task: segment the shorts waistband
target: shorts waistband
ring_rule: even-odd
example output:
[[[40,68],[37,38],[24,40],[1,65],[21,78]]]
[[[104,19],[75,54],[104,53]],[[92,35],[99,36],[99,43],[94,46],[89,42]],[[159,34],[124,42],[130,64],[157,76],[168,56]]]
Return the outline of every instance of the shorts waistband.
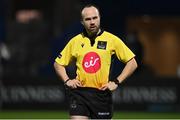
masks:
[[[108,90],[99,90],[98,88],[84,87],[79,87],[75,89],[70,89],[73,90],[83,90],[87,91],[85,90],[89,91],[102,93],[107,92],[111,92],[111,91],[107,89]]]

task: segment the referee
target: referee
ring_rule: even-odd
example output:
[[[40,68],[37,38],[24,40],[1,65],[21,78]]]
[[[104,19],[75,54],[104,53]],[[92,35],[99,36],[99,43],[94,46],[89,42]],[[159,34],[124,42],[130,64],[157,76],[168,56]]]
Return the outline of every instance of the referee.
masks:
[[[65,85],[69,88],[69,100],[70,118],[73,119],[112,119],[112,91],[116,90],[119,85],[129,76],[134,72],[137,67],[137,63],[136,62],[134,53],[123,43],[121,39],[111,33],[104,31],[100,28],[100,16],[99,9],[94,5],[86,5],[81,11],[81,18],[82,16],[81,22],[84,27],[85,28],[83,32],[73,37],[65,47],[59,54],[54,63],[54,67],[58,76],[63,80]],[[124,68],[120,74],[115,80],[111,81],[109,79],[109,74],[111,62],[111,58],[114,53],[120,61],[126,64]],[[76,60],[76,64],[77,68],[76,73],[77,74],[76,78],[72,79],[69,78],[66,71],[65,66],[67,66],[74,57]]]

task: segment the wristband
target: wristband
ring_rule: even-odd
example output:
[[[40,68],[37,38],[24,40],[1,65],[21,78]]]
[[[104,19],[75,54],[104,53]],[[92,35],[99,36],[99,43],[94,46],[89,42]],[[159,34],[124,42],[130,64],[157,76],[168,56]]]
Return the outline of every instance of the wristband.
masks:
[[[67,78],[69,79],[65,80],[64,85],[66,85],[66,83],[71,79]]]
[[[119,86],[120,83],[118,79],[116,78],[113,82],[117,85]]]

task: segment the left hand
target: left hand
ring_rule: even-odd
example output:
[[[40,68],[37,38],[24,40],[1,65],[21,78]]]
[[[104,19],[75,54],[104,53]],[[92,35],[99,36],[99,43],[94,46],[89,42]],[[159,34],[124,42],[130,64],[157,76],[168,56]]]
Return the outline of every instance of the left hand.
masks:
[[[111,81],[109,81],[109,82],[101,87],[100,90],[104,90],[109,89],[111,91],[115,91],[113,90],[117,89],[118,85]]]

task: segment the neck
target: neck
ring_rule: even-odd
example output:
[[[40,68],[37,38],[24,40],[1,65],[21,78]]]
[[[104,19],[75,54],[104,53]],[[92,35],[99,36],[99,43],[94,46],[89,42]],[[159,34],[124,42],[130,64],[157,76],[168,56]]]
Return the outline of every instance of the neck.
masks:
[[[98,32],[94,33],[91,33],[87,32],[89,37],[94,37],[98,35],[101,31],[101,29],[99,29]]]

